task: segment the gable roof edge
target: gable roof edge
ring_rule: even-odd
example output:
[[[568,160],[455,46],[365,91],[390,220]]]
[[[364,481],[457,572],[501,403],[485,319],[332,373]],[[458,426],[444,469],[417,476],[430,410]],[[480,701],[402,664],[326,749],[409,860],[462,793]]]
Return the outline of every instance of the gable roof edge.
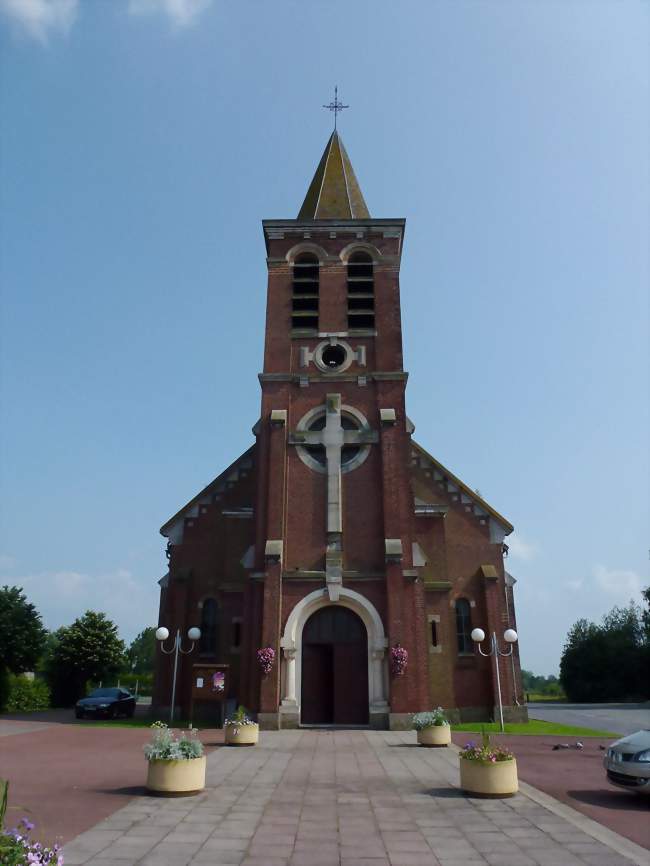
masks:
[[[411,445],[430,461],[439,471],[443,473],[467,495],[473,500],[482,508],[506,530],[505,534],[508,535],[514,530],[514,526],[504,517],[491,506],[480,496],[453,473],[443,465],[420,445],[411,438]]]
[[[256,445],[254,442],[252,445],[206,486],[162,525],[159,531],[162,536],[167,537],[169,531],[174,523],[183,517],[184,513],[196,505],[204,497],[210,493],[212,489],[228,476],[242,461],[252,455]]]

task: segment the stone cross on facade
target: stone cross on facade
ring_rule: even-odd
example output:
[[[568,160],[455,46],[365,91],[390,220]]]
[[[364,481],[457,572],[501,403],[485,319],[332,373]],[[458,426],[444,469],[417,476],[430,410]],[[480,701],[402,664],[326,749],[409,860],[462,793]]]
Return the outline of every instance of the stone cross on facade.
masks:
[[[338,588],[342,581],[343,548],[342,543],[342,498],[341,494],[342,450],[345,445],[361,446],[378,442],[378,434],[368,428],[344,429],[341,419],[341,394],[327,394],[325,406],[325,428],[300,430],[289,436],[289,443],[300,446],[322,446],[325,451],[327,479],[327,529],[326,578],[331,600],[338,601]]]

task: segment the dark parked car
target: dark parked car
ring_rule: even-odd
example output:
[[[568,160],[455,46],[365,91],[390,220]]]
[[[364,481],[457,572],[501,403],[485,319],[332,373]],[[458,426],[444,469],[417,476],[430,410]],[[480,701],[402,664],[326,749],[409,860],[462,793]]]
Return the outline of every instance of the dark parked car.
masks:
[[[86,697],[78,701],[75,707],[75,714],[78,719],[86,716],[93,717],[116,718],[119,714],[128,717],[133,717],[135,710],[136,698],[123,688],[100,688],[94,690]]]

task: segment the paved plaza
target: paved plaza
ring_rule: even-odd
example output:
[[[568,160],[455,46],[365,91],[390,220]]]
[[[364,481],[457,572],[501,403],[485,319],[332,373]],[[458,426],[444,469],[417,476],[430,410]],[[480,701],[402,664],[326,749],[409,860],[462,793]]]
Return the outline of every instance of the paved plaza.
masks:
[[[122,866],[129,864],[180,866],[205,864],[245,866],[483,866],[622,866],[650,864],[650,855],[642,848],[524,784],[518,796],[503,800],[468,799],[458,791],[458,757],[454,750],[417,748],[414,732],[332,731],[262,732],[257,748],[218,748],[208,756],[207,789],[193,798],[166,799],[140,796],[65,846],[65,865]]]

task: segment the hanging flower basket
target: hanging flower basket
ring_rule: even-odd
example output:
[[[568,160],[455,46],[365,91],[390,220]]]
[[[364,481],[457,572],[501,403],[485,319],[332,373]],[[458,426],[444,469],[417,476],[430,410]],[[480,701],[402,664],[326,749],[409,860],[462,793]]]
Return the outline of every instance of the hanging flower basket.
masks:
[[[408,651],[398,643],[391,648],[391,666],[394,676],[403,676],[408,664]]]
[[[271,647],[266,647],[257,650],[257,659],[264,677],[271,673],[275,659],[275,650]]]

